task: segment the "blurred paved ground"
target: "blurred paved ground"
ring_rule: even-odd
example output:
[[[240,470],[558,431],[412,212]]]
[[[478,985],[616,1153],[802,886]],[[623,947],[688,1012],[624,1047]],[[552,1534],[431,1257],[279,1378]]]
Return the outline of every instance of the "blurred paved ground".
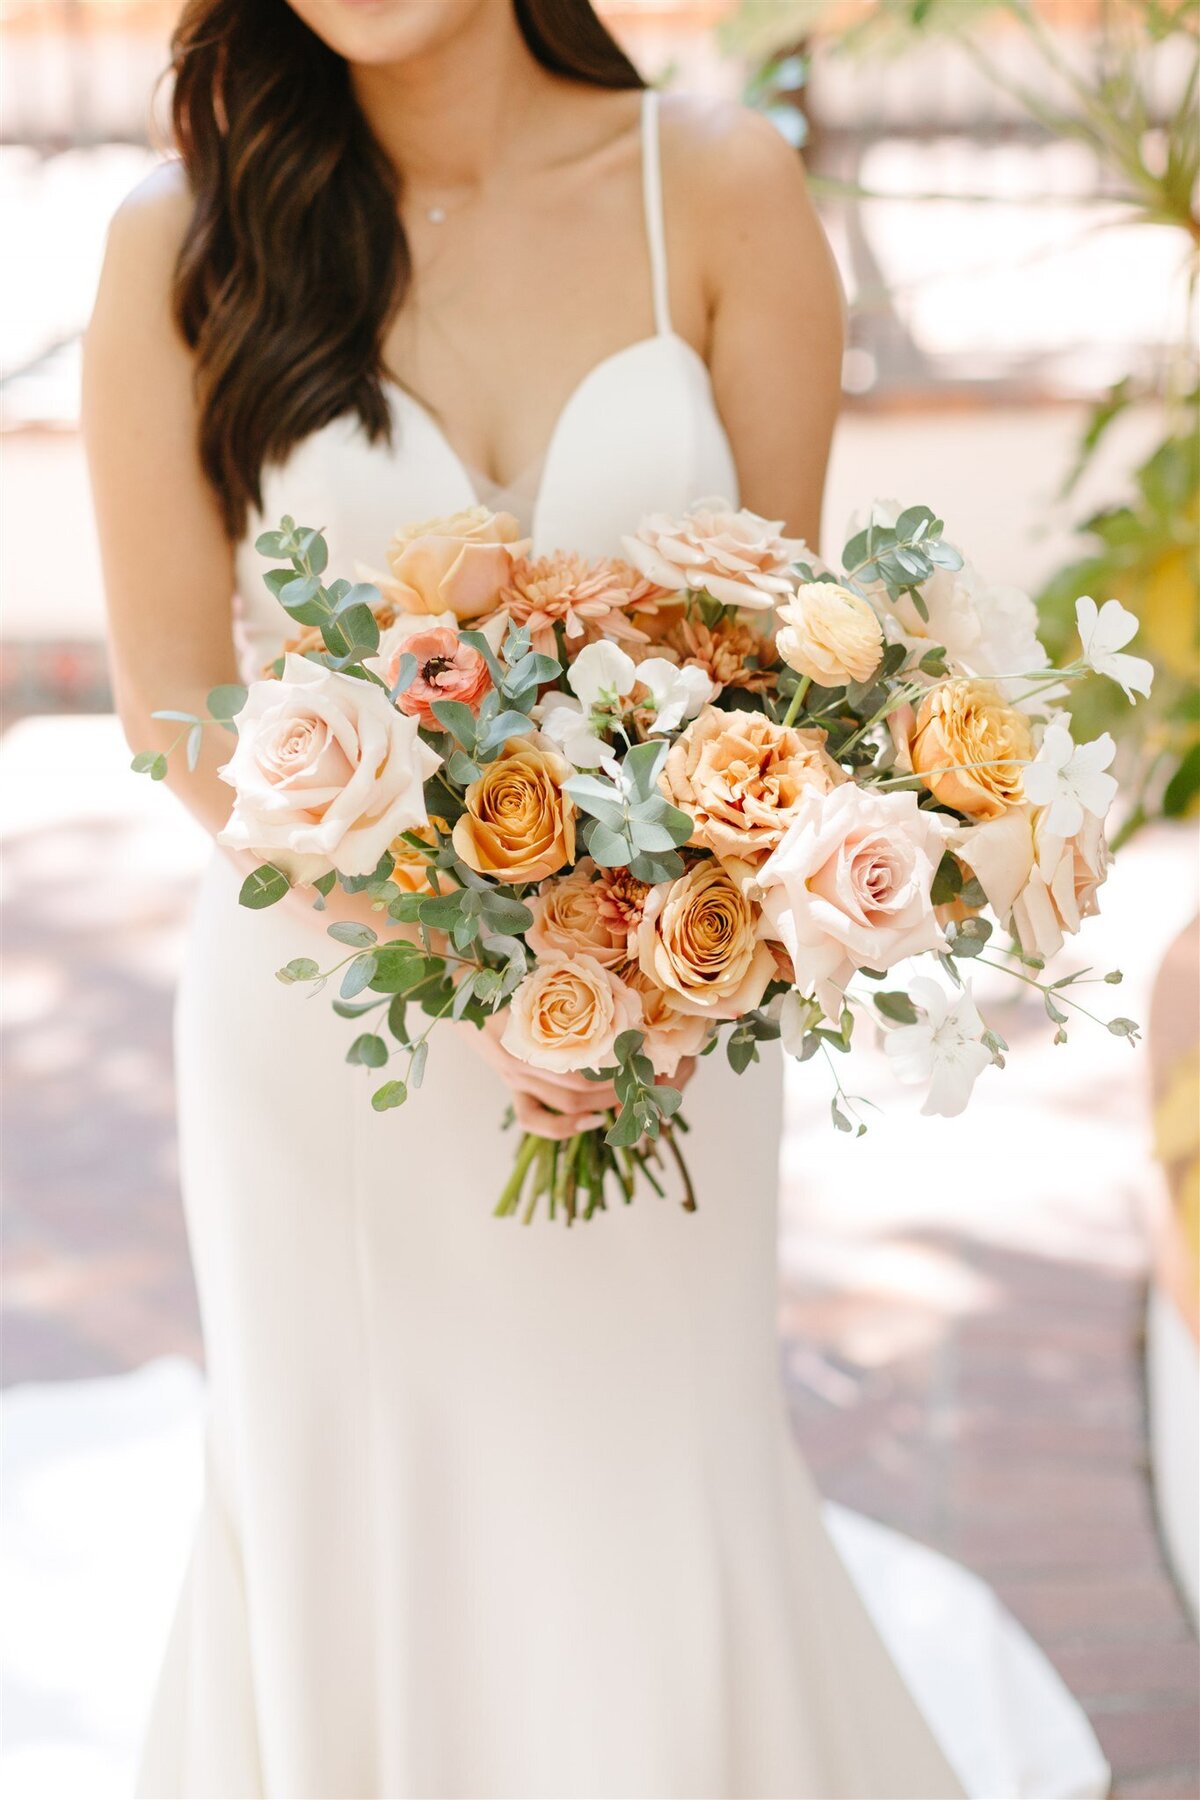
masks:
[[[825,1492],[956,1555],[992,1581],[1087,1705],[1125,1799],[1197,1795],[1197,1649],[1160,1558],[1146,1487],[1144,1413],[1139,1369],[1145,1210],[1155,1199],[1144,1112],[1145,1060],[1100,1031],[1074,1033],[1069,1052],[1049,1050],[1041,1010],[984,988],[984,1009],[1014,1048],[1008,1072],[987,1074],[965,1120],[923,1122],[868,1056],[856,1079],[887,1111],[858,1144],[832,1134],[820,1072],[795,1070],[785,1165],[781,1314],[788,1388],[797,1431]],[[8,973],[4,1381],[71,1377],[127,1369],[162,1351],[202,1354],[174,1173],[169,997],[190,885],[207,848],[169,796],[126,773],[124,747],[110,718],[64,717],[14,725],[2,749]],[[1122,858],[1088,954],[1107,968],[1119,941],[1128,979],[1115,1009],[1146,1017],[1149,982],[1162,948],[1195,904],[1187,844],[1163,835]]]

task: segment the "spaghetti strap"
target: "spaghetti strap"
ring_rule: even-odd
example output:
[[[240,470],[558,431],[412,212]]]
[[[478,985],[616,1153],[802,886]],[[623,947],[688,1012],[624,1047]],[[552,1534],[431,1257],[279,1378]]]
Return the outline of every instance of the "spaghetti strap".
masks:
[[[659,133],[659,94],[652,87],[643,91],[641,123],[643,194],[645,222],[651,270],[655,326],[658,335],[670,335],[672,331],[669,305],[667,263],[664,222]]]

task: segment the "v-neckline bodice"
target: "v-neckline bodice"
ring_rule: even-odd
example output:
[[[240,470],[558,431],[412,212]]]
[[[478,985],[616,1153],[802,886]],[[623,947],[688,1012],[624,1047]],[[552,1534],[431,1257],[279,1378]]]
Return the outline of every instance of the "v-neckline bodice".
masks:
[[[679,512],[711,495],[738,504],[738,480],[731,447],[720,417],[704,357],[671,325],[657,127],[658,95],[648,90],[643,101],[643,196],[652,285],[654,331],[600,358],[585,371],[561,404],[542,457],[503,489],[483,483],[429,407],[392,377],[383,382],[393,425],[389,438],[371,438],[356,412],[346,412],[315,431],[263,471],[261,505],[255,508],[235,555],[237,625],[241,663],[251,673],[276,654],[282,633],[279,607],[263,585],[264,563],[254,550],[256,536],[286,513],[326,531],[331,568],[345,574],[386,567],[389,540],[399,527],[483,505],[498,511],[511,498],[535,558],[565,549],[589,558],[621,555],[621,540],[649,512]]]
[[[619,379],[626,366],[648,361],[651,356],[678,356],[700,383],[715,411],[709,368],[693,345],[671,328],[648,335],[613,351],[590,366],[571,389],[556,417],[541,455],[510,481],[499,483],[468,460],[454,445],[435,413],[397,380],[385,376],[383,384],[391,402],[394,419],[403,432],[406,411],[436,443],[447,464],[459,478],[464,504],[490,504],[495,497],[519,493],[536,470],[532,493],[524,496],[528,511],[527,528],[536,545],[542,537],[542,502],[563,442],[567,442],[576,415],[594,396],[594,390],[608,380],[614,384],[613,407],[619,405]]]

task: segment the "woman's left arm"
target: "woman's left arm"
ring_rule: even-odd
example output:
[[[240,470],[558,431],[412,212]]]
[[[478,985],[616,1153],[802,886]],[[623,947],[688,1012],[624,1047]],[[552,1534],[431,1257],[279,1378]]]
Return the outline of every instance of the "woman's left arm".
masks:
[[[710,317],[708,357],[717,403],[734,451],[743,505],[768,518],[785,520],[787,530],[819,549],[822,500],[832,435],[839,408],[846,305],[835,260],[811,199],[801,159],[769,121],[745,109],[724,107],[710,114],[701,131],[691,179],[699,261]]]

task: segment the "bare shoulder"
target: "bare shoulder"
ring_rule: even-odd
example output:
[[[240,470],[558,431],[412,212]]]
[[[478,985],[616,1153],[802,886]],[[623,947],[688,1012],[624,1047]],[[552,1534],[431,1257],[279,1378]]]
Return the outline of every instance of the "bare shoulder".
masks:
[[[85,425],[98,414],[112,414],[118,402],[123,413],[168,404],[182,412],[190,406],[191,354],[175,321],[173,302],[174,270],[191,214],[192,200],[181,164],[173,161],[158,166],[125,198],[110,221],[101,273],[91,317],[84,336],[83,399]]]
[[[193,201],[183,166],[178,159],[170,159],[153,168],[121,202],[108,227],[108,258],[133,277],[139,270],[143,279],[152,279],[174,265],[191,217]]]
[[[728,100],[682,92],[664,97],[662,112],[664,154],[698,212],[712,214],[730,207],[788,205],[807,192],[802,159],[769,120],[754,110]]]

